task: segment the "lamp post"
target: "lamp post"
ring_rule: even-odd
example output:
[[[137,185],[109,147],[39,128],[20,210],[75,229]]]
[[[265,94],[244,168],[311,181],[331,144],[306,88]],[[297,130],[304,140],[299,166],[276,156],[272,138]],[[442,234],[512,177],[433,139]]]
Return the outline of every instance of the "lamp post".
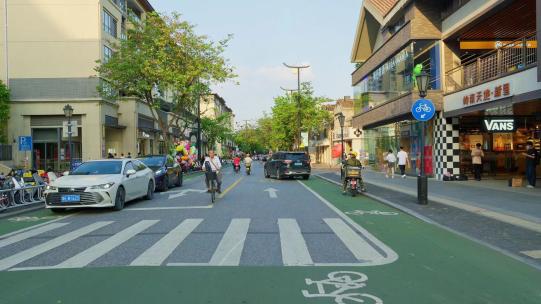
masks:
[[[66,104],[63,109],[65,117],[69,118],[68,119],[68,125],[67,123],[68,131],[68,145],[69,161],[69,171],[73,170],[72,169],[72,161],[73,157],[72,152],[72,129],[71,118],[73,114],[73,108],[70,104]]]
[[[297,123],[298,131],[299,133],[297,134],[298,138],[297,145],[297,149],[300,147],[301,143],[301,120],[302,122],[301,113],[301,90],[300,73],[301,69],[305,69],[310,67],[310,65],[296,66],[289,65],[285,63],[283,63],[284,66],[291,69],[296,69],[297,71],[297,80],[298,84],[297,89]]]
[[[425,173],[425,150],[424,152],[425,143],[426,121],[420,121],[421,126],[420,143],[419,148],[421,149],[420,154],[420,173],[418,177],[418,203],[424,205],[428,204],[428,188],[427,177]],[[429,75],[425,72],[423,72],[416,77],[416,81],[419,92],[419,95],[422,99],[426,97],[429,83]]]
[[[336,115],[336,116],[339,122],[341,130],[341,160],[343,163],[344,159],[344,131],[343,133],[345,122],[345,117],[343,113],[341,112],[337,114]]]

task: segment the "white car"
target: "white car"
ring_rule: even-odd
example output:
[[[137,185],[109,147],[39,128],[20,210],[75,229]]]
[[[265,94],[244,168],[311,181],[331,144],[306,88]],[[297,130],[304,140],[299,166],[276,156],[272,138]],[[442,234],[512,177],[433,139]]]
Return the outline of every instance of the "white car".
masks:
[[[154,172],[137,159],[106,159],[85,162],[68,175],[62,176],[51,183],[44,192],[45,196],[46,207],[54,211],[61,211],[67,208],[98,208],[111,207],[117,210],[122,210],[126,202],[142,197],[148,200],[152,199],[155,188],[155,181]]]

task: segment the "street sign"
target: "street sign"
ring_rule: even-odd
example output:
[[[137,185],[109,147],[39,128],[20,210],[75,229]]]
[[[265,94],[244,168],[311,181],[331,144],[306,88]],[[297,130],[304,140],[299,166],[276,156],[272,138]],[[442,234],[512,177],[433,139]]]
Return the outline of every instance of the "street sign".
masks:
[[[31,151],[32,149],[32,137],[30,136],[19,136],[19,142],[18,140],[19,146],[18,144],[19,150],[20,151]]]
[[[72,119],[71,123],[71,127],[72,137],[77,137],[78,135],[78,125],[77,121],[73,121]],[[69,137],[68,130],[68,121],[63,121],[63,128],[62,133],[63,138],[67,138]]]
[[[433,118],[435,114],[435,107],[433,103],[429,100],[427,99],[419,99],[412,105],[411,112],[415,119],[419,121],[427,121]]]

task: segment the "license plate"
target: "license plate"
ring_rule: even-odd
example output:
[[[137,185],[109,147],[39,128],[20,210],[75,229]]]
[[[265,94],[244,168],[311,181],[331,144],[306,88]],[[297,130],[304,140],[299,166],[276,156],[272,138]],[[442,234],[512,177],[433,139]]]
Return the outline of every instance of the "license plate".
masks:
[[[293,164],[296,166],[302,166],[302,163],[301,162],[297,162]]]
[[[76,202],[80,202],[80,195],[62,195],[61,198],[61,202],[63,203]]]

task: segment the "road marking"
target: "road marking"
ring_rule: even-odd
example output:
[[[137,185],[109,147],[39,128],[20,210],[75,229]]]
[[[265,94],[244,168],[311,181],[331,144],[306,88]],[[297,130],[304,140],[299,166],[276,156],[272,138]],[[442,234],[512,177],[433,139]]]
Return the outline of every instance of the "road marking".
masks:
[[[277,194],[275,194],[279,191],[278,190],[273,188],[268,188],[263,191],[268,192],[270,198],[277,198]]]
[[[373,246],[378,248],[382,253],[376,260],[369,261],[363,262],[355,266],[373,266],[389,264],[395,262],[398,258],[398,254],[382,242],[361,226],[354,221],[335,206],[328,201],[301,181],[296,181],[299,183],[332,210],[339,216],[347,223],[356,230],[367,239],[368,239]],[[317,263],[316,266],[323,266],[328,264],[322,263]],[[340,264],[330,264],[328,266],[337,266]]]
[[[169,198],[169,200],[184,196],[188,193],[192,192],[197,193],[206,193],[207,191],[206,189],[200,190],[202,189],[186,189],[178,191],[178,193],[174,194],[169,194],[168,200]]]
[[[351,271],[336,271],[328,274],[326,279],[320,280],[313,280],[309,278],[304,279],[307,286],[315,285],[317,288],[317,293],[311,293],[307,290],[300,290],[305,298],[334,298],[334,303],[345,303],[347,299],[349,303],[366,303],[383,304],[383,301],[379,298],[370,294],[361,293],[360,289],[368,286],[365,282],[369,279],[365,274]]]
[[[11,244],[24,240],[43,233],[59,228],[68,224],[70,223],[52,223],[26,232],[21,233],[6,239],[0,240],[0,248],[4,247]]]
[[[86,266],[110,251],[124,243],[139,233],[145,230],[160,221],[158,220],[143,220],[121,231],[101,242],[74,256],[56,266],[55,268],[81,268]]]
[[[28,227],[17,230],[0,236],[0,239],[4,239],[23,232],[34,229],[40,227],[56,222],[60,221],[73,216],[77,214],[78,213],[73,213],[75,214],[70,214],[53,220],[42,223]]]
[[[204,219],[186,219],[175,228],[168,233],[152,246],[145,251],[130,264],[132,266],[160,266],[165,260],[181,243]]]
[[[535,259],[541,259],[541,250],[534,250],[530,251],[521,251],[521,253]]]
[[[209,263],[210,265],[221,266],[238,266],[240,262],[245,240],[249,229],[250,219],[233,219],[220,242]]]
[[[114,222],[111,221],[100,221],[81,228],[60,236],[53,239],[44,243],[28,249],[8,257],[4,259],[0,260],[0,271],[5,270],[27,260],[53,249],[67,243],[80,237],[103,227]]]
[[[230,191],[236,186],[237,186],[244,177],[241,177],[238,179],[224,191],[218,196],[218,198],[222,198]]]
[[[158,207],[138,208],[127,208],[123,210],[130,211],[143,211],[162,210],[173,210],[192,209],[208,209],[213,208],[213,205],[208,205],[204,206],[185,206],[165,207]]]
[[[327,218],[323,220],[328,225],[355,257],[358,261],[371,261],[380,259],[380,253],[378,252],[368,243],[354,231],[343,221],[340,219]]]
[[[286,266],[295,266],[312,265],[314,264],[308,250],[307,246],[300,229],[295,219],[278,219],[279,232],[280,236],[281,248],[283,264]]]

